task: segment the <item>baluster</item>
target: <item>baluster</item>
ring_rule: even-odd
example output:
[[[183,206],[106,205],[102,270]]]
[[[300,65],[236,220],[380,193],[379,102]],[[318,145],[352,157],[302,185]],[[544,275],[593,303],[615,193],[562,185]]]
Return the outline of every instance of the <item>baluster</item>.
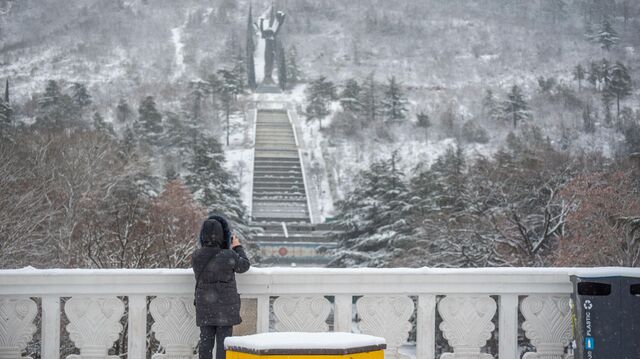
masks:
[[[417,317],[416,336],[417,345],[416,350],[417,358],[434,359],[435,355],[435,329],[436,317],[435,313],[436,307],[436,295],[419,295],[418,298]]]
[[[361,319],[359,326],[361,333],[384,337],[387,344],[387,349],[385,352],[385,359],[405,357],[398,352],[399,347],[405,343],[407,339],[412,326],[409,320],[414,310],[414,304],[412,299],[406,296],[363,296],[356,303],[357,312]]]
[[[326,321],[331,311],[331,304],[324,296],[306,297],[285,297],[281,296],[276,299],[274,303],[273,308],[276,319],[276,331],[283,332],[325,332],[329,329]]]
[[[440,359],[493,359],[492,355],[484,353],[479,353],[481,349],[487,342],[496,326],[491,321],[496,312],[497,306],[495,300],[488,296],[476,296],[448,295],[442,299],[438,305],[438,310],[443,320],[439,327],[443,332],[443,336],[454,349],[454,353],[444,353]]]
[[[22,352],[31,340],[36,330],[36,327],[33,322],[37,313],[37,306],[35,302],[29,298],[24,298],[0,297],[0,359],[15,359],[22,358]]]
[[[536,352],[529,352],[524,355],[523,359],[559,359],[566,358],[564,351],[572,339],[571,326],[571,319],[570,300],[568,296],[554,295],[530,295],[522,301],[520,308],[525,320],[522,326],[527,337],[536,348]]]
[[[147,310],[147,299],[145,295],[132,295],[127,298],[129,299],[128,306],[128,358],[146,358]]]
[[[42,358],[60,358],[60,317],[61,313],[60,306],[60,297],[46,296],[42,298],[42,313],[41,336],[42,340],[41,353]]]
[[[518,295],[509,294],[507,295],[501,295],[499,305],[500,305],[499,318],[499,358],[517,359],[519,354],[518,347]]]
[[[196,325],[195,310],[193,303],[193,297],[165,296],[159,296],[151,301],[149,309],[154,321],[152,329],[161,346],[165,350],[165,354],[157,354],[153,355],[153,359],[192,359],[197,357],[193,353],[196,346],[199,340],[199,329]]]
[[[66,328],[70,336],[76,347],[80,349],[80,355],[69,355],[66,359],[96,359],[100,358],[119,359],[118,355],[109,356],[108,351],[119,337],[123,327],[120,321],[124,313],[125,307],[123,302],[118,297],[73,297],[66,301],[64,308],[69,322]]]
[[[264,333],[269,332],[270,322],[270,297],[267,295],[262,295],[257,297],[257,333]]]
[[[350,333],[352,329],[352,295],[335,295],[334,324],[334,331],[339,332],[345,332]]]

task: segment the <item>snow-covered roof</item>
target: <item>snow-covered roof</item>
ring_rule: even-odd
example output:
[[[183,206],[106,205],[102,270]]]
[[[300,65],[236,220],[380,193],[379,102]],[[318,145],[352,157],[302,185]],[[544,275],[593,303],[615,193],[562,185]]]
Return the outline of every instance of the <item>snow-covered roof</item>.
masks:
[[[384,338],[367,335],[341,332],[323,332],[319,333],[297,332],[273,332],[244,336],[229,337],[225,339],[225,349],[239,352],[263,355],[290,355],[297,354],[344,355],[386,349],[386,343]]]

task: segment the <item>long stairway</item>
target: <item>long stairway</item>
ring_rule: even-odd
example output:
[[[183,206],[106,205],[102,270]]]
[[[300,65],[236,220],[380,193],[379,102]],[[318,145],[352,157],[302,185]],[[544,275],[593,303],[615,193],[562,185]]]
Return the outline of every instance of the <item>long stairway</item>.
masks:
[[[323,247],[328,249],[336,247],[330,236],[330,228],[326,225],[312,223],[307,191],[305,186],[304,169],[301,162],[296,137],[286,109],[262,109],[258,108],[256,118],[253,191],[252,196],[252,226],[262,229],[255,238],[262,258],[261,265],[284,265],[323,266],[331,259],[319,249]]]
[[[295,137],[292,126],[289,120],[286,110],[266,110],[260,109],[257,115],[255,148],[252,217],[254,221],[283,222],[301,222],[310,223],[310,216],[302,169]]]

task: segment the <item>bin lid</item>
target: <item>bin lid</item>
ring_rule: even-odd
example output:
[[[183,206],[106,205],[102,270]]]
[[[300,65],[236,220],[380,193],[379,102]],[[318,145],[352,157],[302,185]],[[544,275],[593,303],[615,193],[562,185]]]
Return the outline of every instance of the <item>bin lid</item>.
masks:
[[[227,337],[224,342],[226,350],[258,355],[344,355],[374,351],[386,349],[386,343],[384,338],[369,335],[339,332],[310,333],[306,332],[274,332],[243,336]]]

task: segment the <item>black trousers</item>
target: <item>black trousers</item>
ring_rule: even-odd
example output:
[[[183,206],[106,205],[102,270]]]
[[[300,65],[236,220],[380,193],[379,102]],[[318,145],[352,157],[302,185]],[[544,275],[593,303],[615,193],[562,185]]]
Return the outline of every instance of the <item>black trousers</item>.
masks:
[[[224,341],[226,337],[232,336],[232,326],[200,326],[200,333],[199,359],[212,359],[212,351],[214,347],[214,340],[216,344],[216,359],[225,359]]]

